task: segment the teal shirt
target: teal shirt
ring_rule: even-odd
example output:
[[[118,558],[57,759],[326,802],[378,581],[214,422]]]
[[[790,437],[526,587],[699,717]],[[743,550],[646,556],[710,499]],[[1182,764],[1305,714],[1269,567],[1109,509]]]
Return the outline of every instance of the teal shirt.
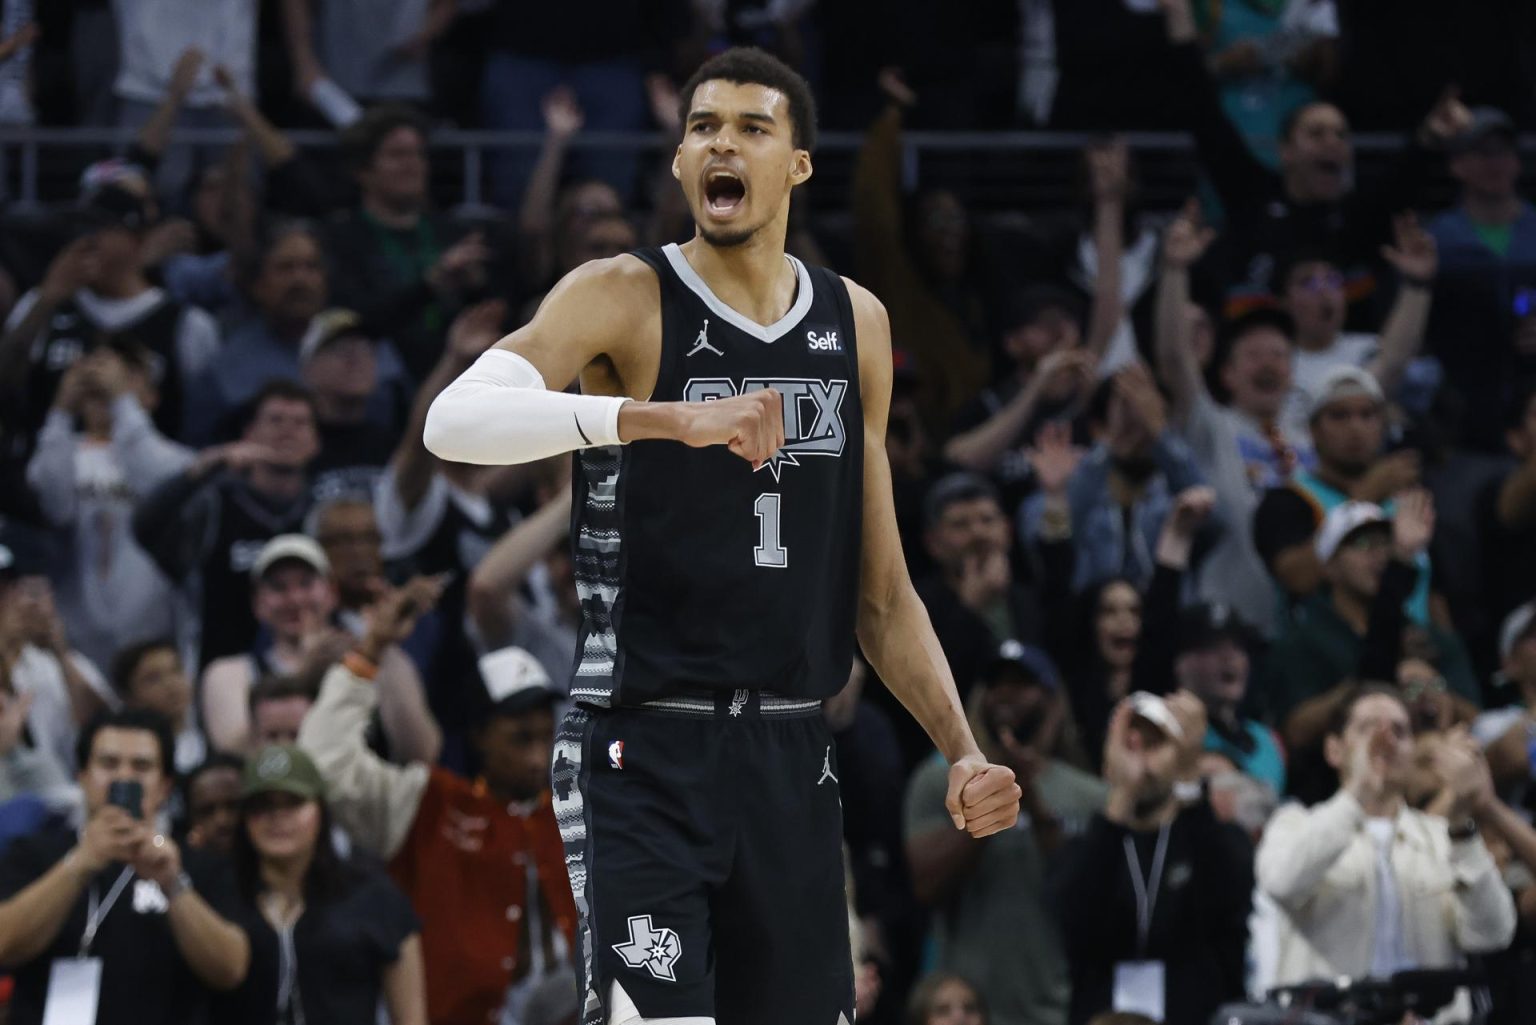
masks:
[[[1303,702],[1320,695],[1353,676],[1359,664],[1364,638],[1356,634],[1334,609],[1330,595],[1325,589],[1302,603],[1295,616],[1261,662],[1249,691],[1250,714],[1259,713],[1275,723],[1283,723],[1291,711]],[[1466,649],[1457,636],[1431,623],[1426,629],[1429,641],[1439,653],[1437,664],[1451,691],[1480,706],[1480,689]]]
[[[1221,735],[1214,727],[1208,727],[1203,747],[1206,751],[1218,753],[1230,759],[1243,774],[1269,785],[1277,796],[1285,793],[1286,763],[1273,731],[1256,721],[1246,720],[1241,723],[1253,745],[1253,750],[1246,752]]]

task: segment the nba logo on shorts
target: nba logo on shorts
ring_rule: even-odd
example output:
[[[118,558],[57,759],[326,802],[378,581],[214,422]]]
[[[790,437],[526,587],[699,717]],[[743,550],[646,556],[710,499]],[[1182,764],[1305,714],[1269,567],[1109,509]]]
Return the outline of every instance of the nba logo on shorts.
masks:
[[[623,769],[623,754],[624,742],[621,740],[613,740],[608,746],[608,756],[612,768],[617,769]]]

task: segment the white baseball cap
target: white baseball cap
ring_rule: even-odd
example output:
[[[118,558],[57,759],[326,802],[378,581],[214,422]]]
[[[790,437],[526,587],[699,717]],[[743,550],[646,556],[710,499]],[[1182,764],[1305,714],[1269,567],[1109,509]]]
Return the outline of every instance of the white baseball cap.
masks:
[[[1520,606],[1508,614],[1501,627],[1499,638],[1499,648],[1501,660],[1507,660],[1515,648],[1531,629],[1536,618],[1536,600],[1532,600]]]
[[[1390,522],[1384,510],[1373,502],[1348,501],[1336,507],[1328,513],[1315,539],[1315,552],[1323,563],[1329,562],[1347,538],[1361,528],[1375,524],[1384,524]]]
[[[1351,365],[1341,365],[1330,368],[1311,395],[1308,411],[1309,420],[1315,418],[1326,406],[1343,399],[1364,396],[1379,405],[1385,404],[1385,396],[1375,377],[1363,368]]]
[[[306,535],[290,533],[276,536],[267,542],[259,552],[252,566],[251,572],[253,579],[259,581],[275,563],[285,560],[297,560],[307,564],[323,577],[329,577],[331,570],[328,559],[318,542]]]
[[[510,646],[486,654],[479,659],[478,667],[492,704],[502,711],[520,711],[554,699],[559,696],[552,688],[550,677],[539,662],[526,649]]]

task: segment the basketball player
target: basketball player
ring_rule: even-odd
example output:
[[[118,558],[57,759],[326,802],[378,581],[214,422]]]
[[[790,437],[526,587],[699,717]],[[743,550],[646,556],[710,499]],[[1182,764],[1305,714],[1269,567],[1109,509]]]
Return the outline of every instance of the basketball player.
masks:
[[[672,162],[698,227],[692,241],[585,264],[557,284],[530,323],[498,343],[436,399],[426,423],[426,446],[443,459],[479,463],[524,462],[576,450],[574,548],[583,619],[569,715],[556,742],[552,782],[571,883],[582,915],[584,1025],[845,1025],[853,1019],[853,987],[845,906],[836,753],[818,706],[847,682],[855,633],[866,655],[951,763],[947,805],[956,826],[979,838],[1014,826],[1020,794],[1011,770],[985,762],[970,733],[941,649],[904,569],[883,442],[893,375],[888,321],[882,305],[862,287],[785,255],[790,192],[810,178],[816,114],[806,81],[762,51],[736,49],[709,60],[682,90],[684,136]],[[582,395],[561,391],[579,376]]]

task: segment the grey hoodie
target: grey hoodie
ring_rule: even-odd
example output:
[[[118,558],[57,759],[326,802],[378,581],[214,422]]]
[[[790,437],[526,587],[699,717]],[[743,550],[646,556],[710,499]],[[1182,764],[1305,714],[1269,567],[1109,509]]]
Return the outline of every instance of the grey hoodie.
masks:
[[[193,451],[161,435],[135,397],[124,395],[114,400],[111,442],[93,443],[77,432],[71,416],[57,410],[49,411],[26,475],[49,522],[67,541],[58,548],[67,561],[56,566],[53,576],[58,605],[73,645],[99,666],[110,666],[115,653],[126,645],[154,637],[175,636],[177,600],[175,589],[132,536],[131,520],[136,501],[163,480],[184,470],[194,459]]]

